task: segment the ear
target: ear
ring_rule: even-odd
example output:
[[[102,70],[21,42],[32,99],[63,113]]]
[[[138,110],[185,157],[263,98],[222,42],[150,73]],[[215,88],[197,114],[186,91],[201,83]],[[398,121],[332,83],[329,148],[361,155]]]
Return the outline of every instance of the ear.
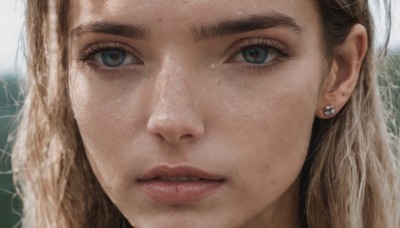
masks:
[[[334,47],[331,68],[321,87],[320,94],[315,115],[321,119],[329,119],[336,115],[344,106],[350,98],[358,81],[359,76],[363,60],[366,54],[368,47],[368,36],[365,27],[360,24],[355,24],[346,38],[343,42]],[[331,115],[327,115],[323,112],[327,106],[333,106],[335,110]]]

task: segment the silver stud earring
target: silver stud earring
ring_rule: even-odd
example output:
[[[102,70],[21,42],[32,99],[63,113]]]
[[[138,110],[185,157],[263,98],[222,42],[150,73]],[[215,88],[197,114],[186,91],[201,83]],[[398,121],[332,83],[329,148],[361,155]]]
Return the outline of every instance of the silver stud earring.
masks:
[[[323,112],[325,116],[333,116],[331,115],[335,114],[336,111],[334,106],[330,105],[328,105],[324,107]]]

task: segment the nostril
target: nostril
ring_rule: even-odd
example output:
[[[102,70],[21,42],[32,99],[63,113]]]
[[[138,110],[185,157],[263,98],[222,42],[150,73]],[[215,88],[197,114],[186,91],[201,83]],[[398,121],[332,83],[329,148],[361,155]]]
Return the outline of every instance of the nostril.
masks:
[[[170,121],[170,124],[159,124],[149,125],[148,130],[148,132],[155,136],[158,142],[159,141],[166,141],[171,144],[176,144],[180,142],[186,142],[191,141],[197,138],[198,139],[202,138],[203,127],[201,126],[198,127],[194,126],[182,126],[183,124],[182,125],[177,123],[173,124],[172,125]]]
[[[181,136],[181,139],[189,139],[193,138],[193,135],[189,134],[184,134],[186,135]]]
[[[158,140],[162,140],[165,138],[161,135],[163,134],[157,133],[155,134]]]

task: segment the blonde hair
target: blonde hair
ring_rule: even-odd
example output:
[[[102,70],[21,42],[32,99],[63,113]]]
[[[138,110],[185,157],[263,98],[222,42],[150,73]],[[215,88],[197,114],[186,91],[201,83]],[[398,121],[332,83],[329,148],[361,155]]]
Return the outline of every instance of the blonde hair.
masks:
[[[123,217],[101,188],[96,179],[87,160],[81,137],[71,109],[68,88],[68,19],[69,0],[53,0],[53,5],[45,0],[27,0],[28,78],[26,99],[20,115],[20,124],[12,156],[14,177],[19,194],[24,204],[23,223],[24,227],[114,227],[122,221]],[[398,138],[389,132],[387,124],[388,117],[378,89],[377,60],[372,48],[373,28],[367,0],[318,0],[317,4],[321,13],[321,23],[325,29],[322,37],[326,40],[325,47],[328,62],[332,55],[333,47],[343,41],[354,24],[359,23],[365,26],[369,34],[370,48],[363,63],[359,81],[351,98],[342,111],[332,120],[315,120],[309,153],[301,175],[300,213],[305,227],[330,227],[334,228],[371,227],[400,227],[400,202],[397,166]],[[56,34],[52,40],[50,33]],[[386,6],[388,1],[382,1]]]

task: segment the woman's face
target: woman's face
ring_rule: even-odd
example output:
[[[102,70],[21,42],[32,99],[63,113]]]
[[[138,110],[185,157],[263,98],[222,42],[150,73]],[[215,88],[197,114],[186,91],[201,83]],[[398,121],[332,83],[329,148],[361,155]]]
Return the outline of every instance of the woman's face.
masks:
[[[321,48],[319,16],[312,0],[200,0],[171,1],[157,0],[120,0],[94,1],[72,0],[70,16],[70,89],[73,108],[91,167],[104,190],[127,219],[136,227],[293,227],[297,224],[299,176],[307,153],[313,122],[317,108],[324,69],[324,60]]]

